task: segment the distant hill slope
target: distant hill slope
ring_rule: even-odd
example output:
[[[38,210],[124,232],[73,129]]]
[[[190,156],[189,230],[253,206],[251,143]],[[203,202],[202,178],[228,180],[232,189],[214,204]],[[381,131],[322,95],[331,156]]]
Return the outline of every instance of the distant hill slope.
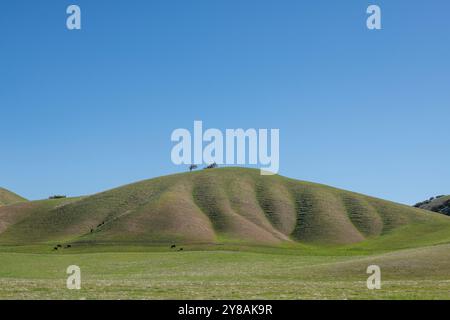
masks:
[[[26,201],[27,200],[14,193],[5,189],[1,188],[0,189],[0,206],[8,205],[20,202]]]
[[[416,243],[430,244],[450,242],[450,217],[318,184],[294,180],[280,176],[261,176],[259,170],[238,168],[220,168],[173,175],[146,180],[83,198],[61,199],[28,202],[0,208],[0,244],[21,244],[67,242],[122,243],[136,242],[154,244],[181,243],[248,243],[266,245],[285,243],[341,244],[378,243],[383,246],[409,247]]]
[[[415,205],[415,207],[443,214],[450,216],[450,196],[437,196],[439,197],[434,197],[428,200],[419,203]]]

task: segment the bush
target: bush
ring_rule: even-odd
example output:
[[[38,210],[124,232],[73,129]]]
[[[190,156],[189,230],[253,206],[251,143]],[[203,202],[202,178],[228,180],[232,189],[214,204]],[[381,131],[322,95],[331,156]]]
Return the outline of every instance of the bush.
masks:
[[[211,169],[219,167],[218,166],[215,162],[211,164],[204,168],[207,169]]]
[[[54,196],[50,196],[49,199],[58,199],[65,198],[68,196],[64,195],[52,195]]]

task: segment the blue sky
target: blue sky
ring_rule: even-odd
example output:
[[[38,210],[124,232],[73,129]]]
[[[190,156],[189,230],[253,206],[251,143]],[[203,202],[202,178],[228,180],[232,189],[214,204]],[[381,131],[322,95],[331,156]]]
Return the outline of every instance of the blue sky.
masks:
[[[81,195],[93,193],[139,180],[186,170],[172,164],[170,135],[175,128],[192,128],[194,120],[202,120],[206,128],[280,128],[280,174],[300,179],[322,183],[404,203],[413,203],[433,195],[450,193],[450,124],[450,4],[447,0],[421,1],[300,1],[230,0],[116,1],[54,0],[32,1],[14,0],[0,4],[0,185],[32,199],[45,198],[53,194]],[[382,31],[369,31],[366,27],[366,9],[369,4],[378,4],[382,10]],[[66,7],[71,4],[80,5],[82,12],[82,31],[66,30]]]

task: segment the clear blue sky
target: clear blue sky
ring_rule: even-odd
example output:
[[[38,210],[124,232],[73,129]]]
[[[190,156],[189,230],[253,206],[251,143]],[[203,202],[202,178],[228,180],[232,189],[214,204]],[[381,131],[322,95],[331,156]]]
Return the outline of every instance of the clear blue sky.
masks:
[[[93,193],[139,180],[185,170],[171,163],[171,131],[177,128],[192,128],[194,120],[202,120],[207,128],[280,128],[280,173],[290,177],[322,183],[404,203],[412,203],[437,194],[450,194],[450,17],[450,2],[446,0],[422,1],[360,1],[190,0],[152,1],[54,0],[32,1],[14,0],[0,3],[0,185],[32,199],[44,198],[52,194],[80,195]],[[369,4],[381,5],[383,31],[369,31],[366,27],[366,9]],[[78,4],[82,11],[82,31],[66,30],[66,9],[69,4]]]

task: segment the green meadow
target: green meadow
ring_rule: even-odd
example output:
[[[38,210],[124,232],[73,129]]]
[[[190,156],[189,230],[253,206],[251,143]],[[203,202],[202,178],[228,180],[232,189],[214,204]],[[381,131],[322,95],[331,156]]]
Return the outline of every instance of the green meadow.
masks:
[[[14,248],[2,247],[0,254],[0,299],[7,299],[450,299],[450,244],[414,249],[408,249],[384,254],[362,255],[350,250],[319,249],[313,253],[301,248],[245,248],[238,250],[232,248],[221,248],[217,250],[211,247],[203,249],[185,247],[183,251],[175,251],[162,247],[157,248],[138,246],[128,246],[115,251],[114,247],[76,248],[58,253],[42,253],[43,247]],[[369,290],[366,285],[367,277],[366,268],[373,263],[381,267],[382,285],[381,290]],[[69,265],[78,265],[81,269],[81,290],[66,289],[66,270]]]

